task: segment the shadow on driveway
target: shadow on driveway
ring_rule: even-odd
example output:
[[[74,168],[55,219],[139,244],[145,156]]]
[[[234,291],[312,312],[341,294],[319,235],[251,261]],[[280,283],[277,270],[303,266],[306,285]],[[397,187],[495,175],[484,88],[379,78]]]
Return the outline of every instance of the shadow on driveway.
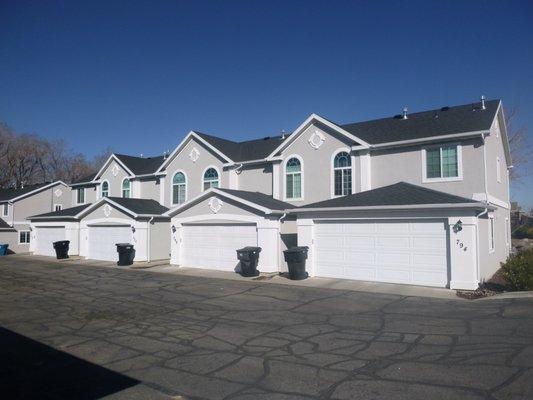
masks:
[[[56,400],[69,399],[96,399],[125,389],[140,383],[138,381],[55,349],[6,329],[0,327],[0,394],[5,399],[52,399]]]

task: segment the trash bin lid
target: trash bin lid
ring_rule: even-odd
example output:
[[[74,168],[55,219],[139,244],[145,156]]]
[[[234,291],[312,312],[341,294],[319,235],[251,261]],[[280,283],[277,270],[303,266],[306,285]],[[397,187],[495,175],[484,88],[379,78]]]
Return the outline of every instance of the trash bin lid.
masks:
[[[284,253],[292,253],[303,252],[307,252],[309,248],[308,246],[299,246],[295,247],[291,247],[290,249],[284,250]]]
[[[251,246],[247,246],[243,248],[236,250],[239,252],[259,252],[261,251],[261,247]]]
[[[122,247],[133,246],[132,244],[128,243],[116,243],[117,248],[118,247]]]

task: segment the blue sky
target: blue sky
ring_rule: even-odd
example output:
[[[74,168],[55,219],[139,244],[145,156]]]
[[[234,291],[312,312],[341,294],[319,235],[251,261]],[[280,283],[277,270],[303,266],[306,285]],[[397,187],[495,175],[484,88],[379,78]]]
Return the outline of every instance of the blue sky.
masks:
[[[519,107],[519,123],[528,126],[533,137],[533,3],[529,1],[267,1],[157,1],[0,1],[0,118],[18,132],[35,132],[49,138],[64,138],[76,150],[91,156],[109,146],[122,153],[152,155],[173,148],[191,128],[235,140],[278,134],[283,129],[291,131],[313,111],[340,124],[398,114],[404,105],[413,111],[476,101],[482,93],[489,98],[501,98],[507,108]],[[513,190],[513,197],[533,207],[533,175]]]

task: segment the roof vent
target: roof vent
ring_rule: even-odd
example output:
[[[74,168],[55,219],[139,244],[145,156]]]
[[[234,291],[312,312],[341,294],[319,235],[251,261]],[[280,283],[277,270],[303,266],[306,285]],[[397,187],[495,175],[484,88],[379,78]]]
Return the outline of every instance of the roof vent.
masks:
[[[449,106],[445,106],[441,108],[441,111],[445,112],[443,111],[447,111],[451,108]]]
[[[283,141],[286,137],[286,131],[283,129],[281,132],[281,138]]]
[[[141,152],[140,157],[143,158],[143,153],[142,154]]]
[[[481,103],[481,110],[485,110],[486,109],[485,102],[485,96],[482,95],[480,99]]]
[[[402,119],[406,120],[407,118],[408,120],[407,111],[408,113],[408,108],[406,107],[403,108]]]

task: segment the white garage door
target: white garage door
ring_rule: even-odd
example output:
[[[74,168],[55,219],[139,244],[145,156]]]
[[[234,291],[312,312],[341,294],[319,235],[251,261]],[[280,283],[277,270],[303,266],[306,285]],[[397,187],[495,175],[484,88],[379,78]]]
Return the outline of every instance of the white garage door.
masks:
[[[55,250],[53,247],[53,242],[65,240],[65,226],[59,227],[36,227],[36,244],[34,253],[38,255],[52,256],[56,256]]]
[[[379,222],[375,221],[331,222],[322,222],[315,225],[316,274],[317,276],[434,286],[444,287],[448,284],[447,261],[447,235],[443,220],[428,220],[422,221],[408,220],[384,222]]]
[[[132,232],[130,226],[88,226],[88,258],[97,260],[114,261],[118,261],[118,255],[116,247],[116,243],[132,243]]]
[[[205,224],[203,225],[184,225],[182,236],[182,265],[186,267],[191,267],[211,269],[233,271],[238,263],[236,250],[246,246],[257,246],[257,233],[255,225],[232,224],[209,225]]]

